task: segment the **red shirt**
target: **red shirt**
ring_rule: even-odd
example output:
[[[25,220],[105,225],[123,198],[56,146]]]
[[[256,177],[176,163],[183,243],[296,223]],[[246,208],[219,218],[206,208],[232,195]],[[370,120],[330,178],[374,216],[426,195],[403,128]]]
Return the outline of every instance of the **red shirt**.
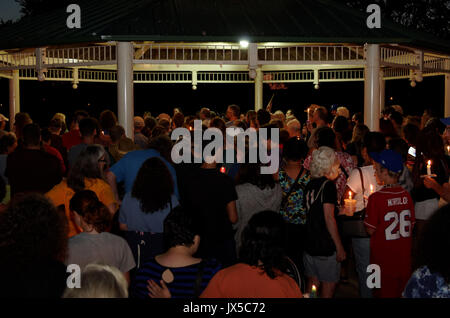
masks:
[[[61,169],[62,174],[64,174],[66,170],[65,166],[64,161],[60,152],[55,148],[51,146],[44,144],[44,148],[46,152],[57,157],[60,163]]]
[[[62,136],[63,145],[69,152],[70,148],[81,143],[82,141],[81,135],[79,130],[78,129],[76,130],[72,130],[66,133]]]
[[[400,186],[391,188],[383,188],[370,196],[368,202],[365,219],[365,225],[376,230],[371,237],[370,246],[371,251],[370,260],[371,264],[376,264],[380,265],[382,271],[391,275],[403,275],[411,272],[412,231],[415,220],[414,204],[410,194]]]

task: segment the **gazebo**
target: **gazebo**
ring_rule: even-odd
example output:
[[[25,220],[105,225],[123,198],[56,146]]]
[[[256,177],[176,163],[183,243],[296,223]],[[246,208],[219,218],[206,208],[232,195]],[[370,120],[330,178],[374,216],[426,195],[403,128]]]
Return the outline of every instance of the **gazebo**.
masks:
[[[186,83],[194,89],[203,83],[254,83],[256,109],[263,108],[263,83],[309,82],[316,86],[322,82],[365,81],[364,120],[371,130],[377,130],[379,116],[385,102],[385,80],[410,79],[413,85],[428,76],[445,76],[445,114],[450,117],[450,43],[426,34],[411,31],[383,19],[380,28],[369,29],[366,22],[369,15],[329,0],[282,0],[278,1],[260,0],[107,0],[83,1],[79,1],[81,28],[68,28],[67,21],[72,15],[63,9],[29,17],[0,31],[0,76],[10,79],[10,116],[20,111],[20,80],[70,81],[75,89],[80,82],[106,82],[117,83],[119,123],[124,126],[128,136],[132,136],[134,109],[133,84]]]

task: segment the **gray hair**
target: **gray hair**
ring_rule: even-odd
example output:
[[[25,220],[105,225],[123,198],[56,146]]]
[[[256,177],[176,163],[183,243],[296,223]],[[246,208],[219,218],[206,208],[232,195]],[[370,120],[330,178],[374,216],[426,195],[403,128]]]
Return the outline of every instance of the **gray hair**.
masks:
[[[81,288],[66,288],[62,298],[128,298],[128,284],[122,272],[121,272],[115,267],[107,265],[97,264],[89,264],[81,271]]]
[[[335,150],[329,147],[323,146],[315,150],[312,154],[312,158],[310,166],[311,178],[318,178],[326,176],[332,172],[333,167],[337,158],[335,154]]]

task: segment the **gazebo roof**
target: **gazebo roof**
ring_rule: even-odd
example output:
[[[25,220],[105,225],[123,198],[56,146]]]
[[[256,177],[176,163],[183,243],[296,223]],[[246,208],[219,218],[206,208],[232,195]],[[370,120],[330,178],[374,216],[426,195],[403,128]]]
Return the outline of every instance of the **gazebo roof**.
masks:
[[[77,2],[81,8],[81,29],[67,29],[66,20],[69,15],[64,8],[26,18],[18,23],[0,29],[0,49],[10,49],[114,41],[219,42],[237,42],[244,37],[253,42],[293,42],[316,43],[395,43],[428,49],[443,53],[450,53],[450,42],[439,39],[431,35],[409,30],[386,20],[382,20],[382,29],[369,29],[366,24],[367,14],[349,8],[342,4],[329,0],[178,0],[82,0]]]

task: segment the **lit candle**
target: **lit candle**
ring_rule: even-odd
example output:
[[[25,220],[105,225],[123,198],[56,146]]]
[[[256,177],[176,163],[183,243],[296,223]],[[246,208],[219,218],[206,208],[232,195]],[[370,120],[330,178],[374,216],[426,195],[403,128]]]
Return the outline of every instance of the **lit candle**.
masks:
[[[349,197],[348,199],[344,199],[345,209],[345,214],[349,216],[352,216],[356,210],[356,200],[352,199],[352,193],[353,192],[349,191]]]
[[[312,285],[312,289],[311,291],[310,298],[317,298],[317,289],[315,285]]]
[[[450,146],[447,146],[447,154],[450,155]]]
[[[428,160],[427,167],[427,175],[431,175],[431,160]]]
[[[221,167],[220,170],[221,173],[225,173],[226,171],[225,167]]]
[[[374,191],[373,185],[371,183],[370,185],[370,193],[371,195]]]

